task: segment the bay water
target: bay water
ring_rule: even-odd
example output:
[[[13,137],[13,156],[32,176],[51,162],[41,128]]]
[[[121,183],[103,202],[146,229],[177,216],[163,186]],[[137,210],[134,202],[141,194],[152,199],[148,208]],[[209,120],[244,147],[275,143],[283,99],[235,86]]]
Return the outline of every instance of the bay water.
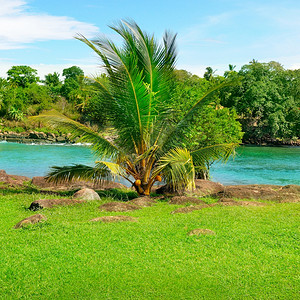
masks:
[[[242,146],[237,149],[237,153],[235,157],[230,159],[226,164],[218,162],[212,165],[210,172],[213,181],[217,181],[226,185],[233,184],[274,184],[281,185],[296,184],[300,185],[300,147],[264,147]],[[75,164],[83,164],[92,165],[96,159],[89,148],[83,145],[42,144],[25,144],[0,142],[0,169],[4,169],[9,174],[22,175],[30,177],[37,176],[45,176],[49,171],[51,166],[65,166]]]

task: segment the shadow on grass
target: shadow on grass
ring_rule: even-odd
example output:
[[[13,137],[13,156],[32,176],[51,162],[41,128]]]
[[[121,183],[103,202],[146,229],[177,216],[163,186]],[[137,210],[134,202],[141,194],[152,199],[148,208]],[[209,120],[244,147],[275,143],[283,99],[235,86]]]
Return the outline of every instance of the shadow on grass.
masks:
[[[54,190],[56,191],[50,190],[43,190],[31,185],[26,185],[28,186],[12,187],[6,186],[2,186],[0,190],[0,194],[4,196],[6,195],[23,194],[43,194],[60,196],[65,197],[72,197],[80,188],[72,190],[62,191]],[[138,197],[138,195],[135,191],[118,189],[110,189],[108,190],[99,190],[95,191],[100,195],[98,196],[102,197],[112,198],[119,201],[128,201]]]
[[[7,186],[2,186],[0,190],[0,194],[4,196],[6,195],[23,194],[45,194],[54,195],[71,197],[78,189],[77,190],[65,191],[56,191],[46,190],[42,190],[36,187],[28,185],[28,186],[13,187]]]
[[[138,197],[138,196],[137,192],[129,190],[115,189],[110,189],[108,190],[103,190],[97,191],[97,192],[101,198],[102,197],[112,198],[119,201],[128,201]]]

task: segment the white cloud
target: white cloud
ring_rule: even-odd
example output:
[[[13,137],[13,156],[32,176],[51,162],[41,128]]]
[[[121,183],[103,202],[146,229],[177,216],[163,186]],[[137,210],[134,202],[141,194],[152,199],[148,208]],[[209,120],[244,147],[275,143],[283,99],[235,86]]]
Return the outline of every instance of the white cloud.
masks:
[[[5,0],[0,0],[0,5],[1,9],[0,14],[0,50],[16,49],[25,47],[27,45],[36,41],[57,40],[62,40],[71,39],[79,32],[88,37],[95,35],[98,31],[97,27],[89,23],[81,22],[69,17],[63,16],[53,16],[46,14],[34,14],[29,12],[26,6],[26,1],[14,0],[9,1]]]

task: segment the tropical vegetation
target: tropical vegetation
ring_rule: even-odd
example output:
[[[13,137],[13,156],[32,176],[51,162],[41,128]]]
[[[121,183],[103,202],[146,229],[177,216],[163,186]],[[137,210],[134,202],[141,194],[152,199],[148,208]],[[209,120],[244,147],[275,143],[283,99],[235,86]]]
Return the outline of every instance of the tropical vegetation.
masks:
[[[278,62],[260,63],[254,60],[248,64],[243,66],[238,73],[232,69],[227,72],[227,78],[238,77],[241,79],[241,84],[233,87],[228,87],[222,91],[221,100],[222,105],[230,108],[234,108],[239,116],[239,120],[242,125],[243,132],[245,132],[244,141],[258,141],[290,139],[299,139],[300,127],[300,70],[285,70]]]

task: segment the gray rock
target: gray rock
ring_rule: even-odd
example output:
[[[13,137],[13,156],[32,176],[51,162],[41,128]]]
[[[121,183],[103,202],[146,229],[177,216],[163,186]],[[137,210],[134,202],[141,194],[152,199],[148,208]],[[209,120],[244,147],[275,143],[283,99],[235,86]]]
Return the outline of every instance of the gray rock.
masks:
[[[77,199],[88,200],[100,200],[100,196],[92,189],[88,188],[84,188],[76,192],[73,196],[73,198]]]

